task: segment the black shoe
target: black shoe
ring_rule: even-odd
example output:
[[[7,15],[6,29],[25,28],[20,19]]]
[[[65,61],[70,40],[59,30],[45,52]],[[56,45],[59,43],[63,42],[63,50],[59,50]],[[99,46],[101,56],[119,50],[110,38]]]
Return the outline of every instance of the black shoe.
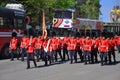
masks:
[[[49,65],[51,65],[51,61],[50,60]]]
[[[116,63],[116,60],[114,60],[114,63]]]
[[[36,63],[35,66],[36,67],[37,67]]]
[[[97,61],[94,62],[97,63],[98,63],[98,59]]]
[[[54,61],[57,62],[57,60]]]
[[[70,64],[73,64],[73,61],[71,61]]]
[[[76,63],[77,63],[77,61],[73,62]]]
[[[64,61],[62,60],[61,58],[60,62]]]
[[[45,64],[46,67],[48,64]]]
[[[109,65],[110,64],[113,62],[109,61]]]
[[[25,68],[28,69],[30,69],[30,67]]]
[[[103,66],[103,64],[100,65]]]
[[[25,60],[20,60],[23,62]]]
[[[9,60],[12,61],[14,61],[14,59]]]
[[[83,64],[86,65],[88,63],[86,62]]]
[[[71,59],[68,58],[67,60],[69,61]]]
[[[101,67],[102,66],[105,64],[101,63]]]
[[[39,60],[36,61],[39,62]]]
[[[65,61],[65,59],[62,59],[62,61]]]
[[[84,62],[84,60],[81,60],[81,62]]]

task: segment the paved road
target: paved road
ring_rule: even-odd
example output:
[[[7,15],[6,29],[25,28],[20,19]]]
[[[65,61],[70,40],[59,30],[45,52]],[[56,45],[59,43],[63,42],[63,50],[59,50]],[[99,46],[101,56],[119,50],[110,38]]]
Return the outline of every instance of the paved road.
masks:
[[[23,62],[17,60],[13,61],[7,60],[1,60],[0,63],[0,80],[120,80],[120,54],[117,53],[117,64],[108,65],[102,66],[100,66],[100,63],[96,64],[92,64],[84,65],[83,63],[79,63],[69,64],[69,62],[65,62],[61,64],[62,63],[57,63],[57,64],[46,67],[42,66],[44,65],[44,62],[39,62],[37,63],[39,67],[38,68],[34,68],[34,66],[32,62],[31,63],[31,67],[33,67],[32,69],[28,69],[27,71],[26,66],[26,62],[27,61]]]

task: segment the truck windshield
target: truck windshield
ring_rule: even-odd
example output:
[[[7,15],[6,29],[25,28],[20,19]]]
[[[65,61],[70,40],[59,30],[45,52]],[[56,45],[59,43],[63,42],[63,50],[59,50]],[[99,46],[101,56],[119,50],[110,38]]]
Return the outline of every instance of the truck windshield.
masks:
[[[70,11],[55,11],[54,19],[55,18],[68,18],[68,19],[72,18],[72,12]]]

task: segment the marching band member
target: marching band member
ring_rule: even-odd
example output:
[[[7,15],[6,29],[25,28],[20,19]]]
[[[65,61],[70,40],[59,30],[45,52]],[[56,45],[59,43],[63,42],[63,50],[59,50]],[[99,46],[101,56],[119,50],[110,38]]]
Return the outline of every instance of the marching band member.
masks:
[[[51,42],[52,54],[52,60],[54,63],[54,60],[57,61],[57,40],[54,36],[52,39],[51,37]]]
[[[120,52],[120,35],[117,39],[117,44],[119,54]]]
[[[41,36],[39,35],[36,42],[35,43],[35,52],[37,57],[37,61],[38,63],[40,59],[40,55],[42,58],[42,51],[43,47],[42,49],[43,40]]]
[[[63,40],[63,61],[67,60],[66,59],[65,55],[66,57],[66,54],[69,61],[69,56],[67,48],[68,48],[69,38],[68,37],[64,37]]]
[[[15,36],[14,35],[10,42],[9,48],[10,52],[11,60],[12,62],[14,60],[14,56],[17,52],[17,50],[18,38],[17,40]],[[17,58],[18,60],[18,57]]]
[[[99,39],[98,39],[94,37],[93,37],[92,41],[91,54],[91,59],[92,63],[96,62],[97,63],[98,62],[98,58],[96,57],[99,55],[97,55],[99,43]],[[95,60],[95,61],[94,62],[94,60]]]
[[[109,59],[109,63],[113,62],[111,60],[111,54],[113,56],[114,64],[116,62],[115,53],[116,43],[114,39],[112,37],[109,41],[109,55],[108,53]]]
[[[24,57],[26,53],[27,41],[28,39],[26,35],[24,35],[21,41],[20,47],[21,49],[21,61],[24,61]]]
[[[108,43],[106,39],[105,38],[104,36],[99,45],[99,50],[101,61],[101,66],[102,66],[105,64],[103,63],[105,58],[105,62],[107,62],[107,58],[108,50]]]
[[[61,53],[62,45],[62,41],[59,36],[57,39],[57,52],[59,55],[61,59],[62,62],[63,60],[63,58]],[[57,59],[57,54],[56,57]]]
[[[76,42],[77,41],[73,38],[75,37],[71,37],[69,43],[69,54],[71,59],[70,60],[70,64],[74,63],[73,62],[73,58],[75,55]],[[75,60],[75,62],[76,62],[76,61]]]
[[[77,63],[77,52],[78,54],[80,59],[83,63],[82,51],[81,48],[82,44],[81,46],[82,41],[81,38],[77,37],[76,42],[76,51],[75,58]]]
[[[33,35],[30,35],[30,37],[27,41],[27,69],[31,68],[30,67],[30,60],[32,59],[33,62],[35,67],[37,67],[37,66],[34,56],[34,47],[36,40],[37,39],[33,38]]]
[[[49,60],[50,65],[51,63],[51,39],[46,38],[46,40],[45,38],[43,44],[44,56],[45,66],[49,65],[48,64],[47,60],[48,61]]]
[[[86,37],[83,47],[83,52],[84,56],[85,64],[87,64],[87,59],[89,62],[90,64],[90,59],[91,55],[90,57],[91,49],[92,42],[89,37]]]

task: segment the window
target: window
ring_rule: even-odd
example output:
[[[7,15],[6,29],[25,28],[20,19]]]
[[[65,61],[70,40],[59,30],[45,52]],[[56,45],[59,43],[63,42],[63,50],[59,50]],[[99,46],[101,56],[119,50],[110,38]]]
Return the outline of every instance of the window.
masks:
[[[4,18],[4,27],[7,28],[12,28],[14,25],[14,20],[10,18]]]
[[[56,11],[55,14],[55,18],[72,18],[72,12],[68,11]]]
[[[3,26],[3,19],[4,18],[0,17],[0,26]]]
[[[23,26],[24,20],[22,19],[16,19],[16,26],[14,27],[18,28],[22,28]]]
[[[14,25],[14,20],[10,18],[0,17],[0,28],[12,28]]]
[[[22,28],[25,24],[25,12],[23,11],[12,10],[10,9],[0,8],[0,28]]]

